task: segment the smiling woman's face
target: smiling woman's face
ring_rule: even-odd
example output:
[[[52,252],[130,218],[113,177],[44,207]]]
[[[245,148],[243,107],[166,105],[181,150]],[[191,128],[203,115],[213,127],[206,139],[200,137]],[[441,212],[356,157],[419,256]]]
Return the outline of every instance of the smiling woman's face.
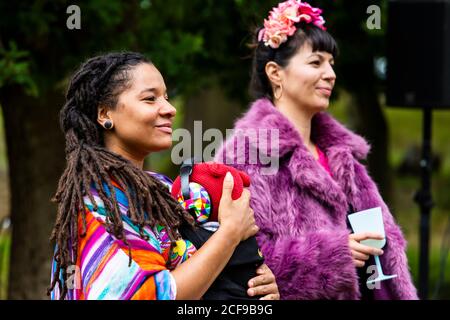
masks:
[[[162,75],[155,66],[147,63],[142,63],[132,68],[128,73],[130,81],[128,86],[118,97],[118,102],[115,109],[99,112],[99,122],[102,123],[108,119],[113,122],[113,129],[105,131],[105,146],[110,150],[137,161],[143,160],[149,153],[170,148],[172,144],[172,122],[176,113],[176,109],[168,102],[167,90]]]
[[[335,83],[336,75],[333,69],[334,61],[333,57],[330,53],[319,51],[313,52],[310,43],[305,43],[295,55],[291,59],[288,64],[283,70],[283,78],[282,82],[283,88],[283,95],[290,100],[295,102],[295,104],[313,112],[323,111],[329,106],[329,99]]]

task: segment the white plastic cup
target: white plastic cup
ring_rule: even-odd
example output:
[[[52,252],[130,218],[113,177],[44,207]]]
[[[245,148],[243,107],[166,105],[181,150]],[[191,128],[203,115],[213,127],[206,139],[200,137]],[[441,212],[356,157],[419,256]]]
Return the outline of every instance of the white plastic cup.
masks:
[[[381,207],[377,207],[362,211],[348,215],[348,218],[353,229],[354,233],[362,233],[367,232],[376,233],[382,235],[384,239],[382,240],[370,239],[364,240],[360,242],[361,244],[373,247],[380,249],[384,247],[386,243],[384,226]]]

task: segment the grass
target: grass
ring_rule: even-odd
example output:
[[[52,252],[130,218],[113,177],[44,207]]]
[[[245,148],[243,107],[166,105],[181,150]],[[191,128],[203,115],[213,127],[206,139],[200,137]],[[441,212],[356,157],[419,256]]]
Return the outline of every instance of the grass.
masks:
[[[7,288],[9,268],[9,262],[11,242],[11,237],[9,233],[2,234],[0,236],[0,300],[7,298]]]

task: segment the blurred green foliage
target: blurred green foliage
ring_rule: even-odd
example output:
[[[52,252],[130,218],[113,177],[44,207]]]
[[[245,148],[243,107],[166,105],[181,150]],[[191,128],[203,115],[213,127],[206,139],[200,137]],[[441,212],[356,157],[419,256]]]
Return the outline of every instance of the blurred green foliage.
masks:
[[[34,96],[38,96],[37,87],[30,74],[28,56],[29,58],[29,52],[18,50],[16,43],[10,40],[8,48],[0,47],[0,87],[11,84],[17,84],[25,87],[25,92],[30,95]]]
[[[226,0],[222,1],[201,0],[181,1],[175,0],[153,1],[81,1],[77,3],[81,11],[81,30],[69,30],[66,26],[67,8],[73,2],[60,0],[0,2],[0,49],[8,44],[11,48],[4,48],[0,52],[0,57],[9,68],[0,68],[0,82],[13,72],[17,83],[37,84],[38,89],[44,90],[61,81],[87,57],[107,51],[133,50],[148,54],[165,76],[170,88],[177,93],[189,93],[208,84],[211,77],[219,78],[224,86],[233,89],[239,88],[238,92],[244,92],[240,81],[229,81],[248,77],[241,69],[249,63],[240,58],[248,54],[244,39],[248,33],[248,17],[256,15],[257,9],[266,11],[273,1],[243,1]]]

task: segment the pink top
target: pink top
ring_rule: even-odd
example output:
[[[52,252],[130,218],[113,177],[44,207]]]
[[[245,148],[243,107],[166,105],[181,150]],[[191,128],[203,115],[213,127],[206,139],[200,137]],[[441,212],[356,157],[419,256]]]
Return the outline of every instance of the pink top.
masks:
[[[317,160],[322,167],[332,176],[332,174],[329,167],[328,160],[326,156],[316,145],[316,149],[319,156],[318,160]]]

